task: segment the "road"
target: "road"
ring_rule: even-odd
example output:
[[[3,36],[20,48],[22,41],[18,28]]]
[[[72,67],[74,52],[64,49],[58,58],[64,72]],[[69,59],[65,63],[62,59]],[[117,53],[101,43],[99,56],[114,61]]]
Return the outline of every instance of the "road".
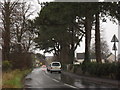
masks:
[[[94,87],[94,90],[98,90],[98,88],[101,89],[105,88],[106,89],[111,88],[111,86],[107,86],[98,84],[92,83],[83,79],[77,78],[74,77],[74,76],[66,74],[67,73],[63,72],[60,74],[56,72],[51,73],[46,71],[46,68],[35,68],[30,74],[26,76],[24,84],[24,88],[26,89],[33,90],[38,89],[36,90],[50,89],[48,90],[58,89],[56,90],[61,89],[61,90],[66,89],[64,90],[69,89],[69,90],[71,89],[73,90],[74,89],[87,88],[87,90],[90,89],[88,90],[93,90]]]

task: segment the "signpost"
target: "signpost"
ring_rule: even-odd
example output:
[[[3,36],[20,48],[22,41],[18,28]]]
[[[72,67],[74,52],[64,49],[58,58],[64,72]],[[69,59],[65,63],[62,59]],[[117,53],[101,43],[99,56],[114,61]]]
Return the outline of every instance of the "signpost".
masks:
[[[111,42],[115,42],[114,43],[112,50],[114,50],[115,52],[115,61],[116,63],[116,50],[117,52],[116,42],[119,42],[116,36],[114,35],[111,41]]]

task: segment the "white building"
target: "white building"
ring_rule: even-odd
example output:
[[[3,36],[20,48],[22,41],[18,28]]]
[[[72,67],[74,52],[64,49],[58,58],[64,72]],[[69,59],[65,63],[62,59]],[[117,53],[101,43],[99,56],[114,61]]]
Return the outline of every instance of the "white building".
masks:
[[[109,57],[108,55],[107,62],[111,62],[109,63],[115,62],[115,55],[111,53],[111,55]]]

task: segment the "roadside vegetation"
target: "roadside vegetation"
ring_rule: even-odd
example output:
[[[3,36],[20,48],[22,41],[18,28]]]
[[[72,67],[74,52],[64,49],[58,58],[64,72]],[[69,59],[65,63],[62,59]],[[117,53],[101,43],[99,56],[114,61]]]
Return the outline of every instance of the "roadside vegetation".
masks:
[[[1,27],[0,36],[2,32],[2,37],[0,37],[1,43],[5,43],[4,44],[0,44],[0,47],[2,46],[2,50],[0,48],[0,51],[2,51],[2,68],[3,84],[3,88],[18,88],[22,87],[23,84],[22,81],[25,75],[29,73],[32,69],[36,58],[35,58],[36,56],[33,51],[35,43],[33,41],[36,36],[34,27],[33,22],[30,18],[30,16],[34,13],[31,10],[32,7],[30,3],[28,3],[24,0],[23,1],[17,0],[0,0],[0,7],[1,5],[0,12],[1,17],[0,20],[1,24],[0,29]],[[40,57],[40,55],[38,56]],[[42,58],[38,58],[40,59]]]
[[[2,88],[23,88],[23,78],[32,70],[28,69],[22,70],[16,69],[16,70],[5,72],[3,72],[2,83],[2,85],[3,83]]]
[[[87,76],[96,77],[109,79],[120,80],[120,63],[103,63],[91,62],[87,62],[89,63],[85,63],[78,65],[71,65],[73,64],[66,66],[67,65],[62,66],[65,68],[63,69],[69,72],[75,73],[79,75],[83,75]],[[70,68],[67,68],[68,67]]]
[[[23,86],[24,82],[23,84],[24,78],[27,74],[31,72],[32,68],[28,67],[30,68],[23,68],[19,69],[21,68],[18,69],[14,68],[13,64],[12,63],[12,62],[6,60],[4,61],[3,62],[2,67],[3,71],[2,76],[2,88],[23,88]]]

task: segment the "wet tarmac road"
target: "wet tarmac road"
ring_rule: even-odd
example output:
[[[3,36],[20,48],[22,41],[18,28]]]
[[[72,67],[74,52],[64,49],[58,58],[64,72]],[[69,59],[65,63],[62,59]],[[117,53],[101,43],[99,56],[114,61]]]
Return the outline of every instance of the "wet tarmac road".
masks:
[[[51,90],[50,89],[52,90],[56,88],[57,90],[59,89],[63,90],[64,89],[66,90],[67,89],[71,90],[70,89],[74,90],[73,89],[77,90],[75,89],[82,89],[86,88],[88,90],[88,89],[91,90],[96,90],[100,89],[99,90],[103,89],[107,90],[105,89],[114,88],[110,86],[106,86],[98,84],[92,83],[83,79],[77,78],[76,78],[73,76],[69,75],[64,72],[63,72],[60,74],[56,72],[51,73],[46,71],[46,68],[38,68],[34,69],[28,76],[26,76],[24,84],[25,89],[34,90],[42,90],[47,89]]]

